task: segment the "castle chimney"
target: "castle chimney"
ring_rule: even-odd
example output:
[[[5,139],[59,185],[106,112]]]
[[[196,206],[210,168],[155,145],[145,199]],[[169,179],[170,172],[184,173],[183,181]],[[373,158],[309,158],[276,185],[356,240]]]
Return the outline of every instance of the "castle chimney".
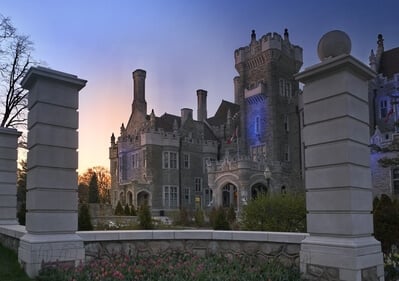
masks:
[[[133,106],[133,110],[137,110],[143,113],[144,114],[146,114],[147,110],[147,105],[145,99],[145,85],[146,71],[145,71],[141,69],[137,69],[132,73],[134,84],[134,91]]]
[[[207,96],[207,91],[205,90],[200,89],[198,90],[197,91],[197,121],[205,121],[207,118],[207,100],[206,102]]]
[[[181,111],[181,127],[188,119],[192,119],[193,110],[189,108],[182,108]]]

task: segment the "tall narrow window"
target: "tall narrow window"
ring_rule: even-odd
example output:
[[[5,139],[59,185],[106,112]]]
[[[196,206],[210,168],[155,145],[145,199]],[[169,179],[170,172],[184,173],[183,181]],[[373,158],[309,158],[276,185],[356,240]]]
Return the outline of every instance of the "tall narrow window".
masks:
[[[381,118],[386,118],[388,111],[388,106],[387,106],[388,104],[387,99],[383,99],[381,100],[380,101],[380,118],[383,119]]]
[[[189,169],[190,167],[190,155],[188,153],[184,153],[186,154],[183,154],[183,166],[184,168]]]
[[[122,154],[119,159],[120,163],[120,172],[121,178],[119,179],[123,181],[127,180],[127,163],[128,161],[127,156],[126,154]]]
[[[260,133],[260,118],[261,117],[257,116],[255,118],[255,133],[258,134]]]
[[[284,160],[286,161],[290,161],[290,149],[289,145],[285,145],[284,154]]]
[[[399,195],[399,168],[396,168],[392,170],[392,177],[393,183],[392,194],[395,195]]]
[[[198,192],[202,192],[202,178],[197,177],[199,178],[195,178],[195,191]]]
[[[168,169],[169,167],[169,152],[164,152],[163,155],[163,167],[164,169]]]
[[[287,132],[288,134],[289,130],[289,120],[288,115],[284,115],[284,126],[285,132]]]
[[[280,79],[279,82],[279,88],[280,96],[284,96],[285,92],[285,84],[283,79]]]
[[[183,190],[183,196],[185,205],[188,206],[190,203],[190,189],[189,187],[185,187]]]

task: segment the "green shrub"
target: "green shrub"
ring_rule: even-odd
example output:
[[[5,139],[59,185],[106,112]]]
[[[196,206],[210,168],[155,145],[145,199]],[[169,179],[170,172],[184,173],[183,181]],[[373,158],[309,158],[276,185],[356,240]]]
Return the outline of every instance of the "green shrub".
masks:
[[[80,208],[79,207],[78,220],[78,230],[83,231],[88,231],[93,230],[93,227],[91,223],[91,219],[88,206],[86,204],[82,204]]]
[[[204,214],[203,210],[201,208],[197,208],[199,209],[196,209],[194,217],[195,223],[197,227],[201,227],[203,226],[205,221]]]
[[[235,209],[233,205],[230,205],[230,206],[227,211],[227,219],[230,225],[232,225],[236,220],[236,214]]]
[[[227,219],[227,215],[225,209],[222,207],[218,207],[220,208],[213,209],[210,216],[211,224],[214,230],[229,230],[231,229],[229,223]]]
[[[20,207],[17,213],[17,215],[18,221],[20,225],[25,225],[26,221],[26,203],[24,202],[22,203],[21,203]]]
[[[126,204],[124,210],[124,215],[126,216],[130,216],[131,215],[131,211],[129,205]]]
[[[132,204],[131,208],[130,212],[131,210],[130,215],[133,216],[137,216],[137,214],[134,204],[133,206]]]
[[[117,216],[122,216],[124,214],[124,210],[120,201],[118,201],[118,203],[115,209],[114,214]]]
[[[191,224],[191,217],[187,209],[185,208],[181,208],[177,214],[175,215],[174,222],[175,225],[186,226],[190,226]]]
[[[144,203],[146,204],[141,205],[139,210],[138,212],[139,224],[142,230],[143,229],[153,229],[153,223],[152,218],[151,211],[148,205],[148,204]]]
[[[380,198],[376,197],[373,202],[374,233],[376,239],[381,242],[382,249],[385,254],[389,254],[391,250],[392,246],[399,244],[399,204],[398,200],[392,200],[387,194],[382,194]]]
[[[242,222],[243,228],[247,230],[262,231],[298,232],[306,232],[306,206],[304,194],[297,195],[289,193],[285,194],[262,194],[255,199],[249,201],[247,205],[243,208],[242,217]]]

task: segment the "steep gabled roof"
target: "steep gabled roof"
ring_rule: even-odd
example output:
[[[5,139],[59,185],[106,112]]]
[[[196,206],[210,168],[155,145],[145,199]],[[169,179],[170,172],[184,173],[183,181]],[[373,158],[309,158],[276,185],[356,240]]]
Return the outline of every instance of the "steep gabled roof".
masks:
[[[207,121],[210,125],[214,126],[218,126],[226,123],[228,110],[230,109],[231,117],[232,117],[237,113],[238,113],[240,109],[240,105],[223,100],[222,101],[214,116],[207,119]]]
[[[384,76],[388,78],[392,78],[395,73],[399,73],[399,47],[386,51],[383,52],[380,64],[379,70],[378,72],[383,74]]]
[[[168,113],[164,113],[162,116],[158,117],[156,117],[156,127],[164,129],[166,131],[173,131],[173,126],[174,120],[176,120],[179,127],[180,127],[181,119],[181,117],[179,116],[173,115]]]

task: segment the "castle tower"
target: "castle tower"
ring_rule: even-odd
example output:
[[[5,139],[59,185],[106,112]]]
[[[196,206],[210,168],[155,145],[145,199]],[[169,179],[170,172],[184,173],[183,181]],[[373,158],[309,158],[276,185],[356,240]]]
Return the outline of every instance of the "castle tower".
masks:
[[[299,175],[301,167],[299,153],[290,153],[294,151],[300,151],[299,124],[299,118],[297,110],[298,101],[299,83],[293,79],[293,75],[297,73],[302,65],[302,48],[292,44],[289,40],[288,30],[285,30],[284,37],[276,33],[268,33],[257,40],[255,31],[252,31],[249,45],[235,50],[235,67],[239,75],[234,78],[234,85],[235,103],[240,104],[240,127],[239,152],[251,156],[254,160],[265,156],[272,172],[274,189],[289,186],[297,185],[298,179],[290,178],[289,173]]]
[[[197,91],[197,107],[198,105],[197,112],[197,121],[203,121],[207,119],[207,91],[200,89],[198,90]]]
[[[147,104],[145,98],[145,85],[146,71],[140,69],[136,69],[132,74],[134,83],[134,96],[132,108],[132,112],[137,111],[141,112],[145,115],[147,112]]]

